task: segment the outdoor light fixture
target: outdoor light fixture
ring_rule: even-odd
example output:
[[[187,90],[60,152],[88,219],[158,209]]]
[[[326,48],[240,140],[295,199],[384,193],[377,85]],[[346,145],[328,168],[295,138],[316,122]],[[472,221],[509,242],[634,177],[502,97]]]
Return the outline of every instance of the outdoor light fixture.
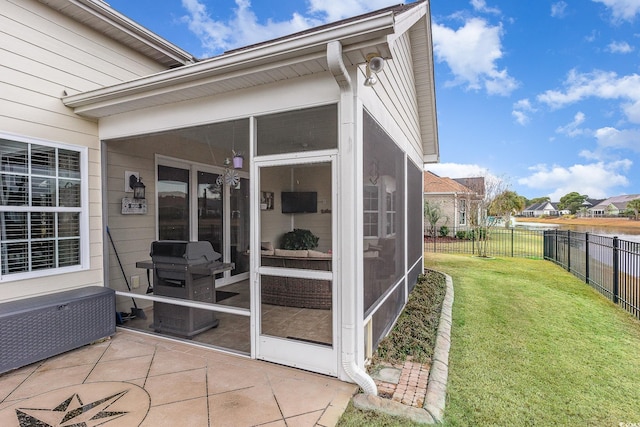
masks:
[[[122,200],[122,209],[121,213],[124,215],[133,214],[147,214],[147,202],[145,198],[145,190],[146,186],[142,183],[138,172],[125,171],[125,192],[129,193],[133,193],[133,197],[124,197]]]
[[[134,194],[134,199],[145,199],[145,190],[146,186],[142,183],[140,179],[136,178],[135,175],[131,175],[130,178],[130,186],[133,190]]]
[[[378,80],[375,75],[381,71],[384,67],[384,59],[376,54],[367,54],[366,78],[364,82],[364,86],[372,86],[376,84]]]

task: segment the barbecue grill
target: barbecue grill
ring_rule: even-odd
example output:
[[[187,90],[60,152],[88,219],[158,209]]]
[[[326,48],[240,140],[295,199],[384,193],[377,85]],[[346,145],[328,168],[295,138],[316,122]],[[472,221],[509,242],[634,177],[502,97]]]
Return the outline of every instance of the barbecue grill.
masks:
[[[214,250],[210,242],[206,241],[182,241],[162,240],[152,242],[150,252],[151,262],[139,262],[135,265],[141,268],[153,269],[153,289],[155,295],[164,296],[209,303],[215,303],[215,275],[223,271],[232,269],[234,264],[225,264],[220,261],[221,255]],[[217,327],[219,322],[212,311],[154,301],[154,320],[151,326],[157,332],[179,335],[190,338],[211,328]]]

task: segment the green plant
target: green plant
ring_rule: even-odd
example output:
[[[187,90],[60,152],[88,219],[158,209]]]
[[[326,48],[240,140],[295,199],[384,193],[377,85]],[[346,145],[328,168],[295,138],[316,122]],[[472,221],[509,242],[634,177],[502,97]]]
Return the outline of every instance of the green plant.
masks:
[[[449,228],[446,226],[441,226],[439,230],[439,234],[441,237],[445,237],[448,236],[449,232]]]
[[[460,230],[456,232],[456,238],[462,240],[468,239],[467,238],[467,231],[461,230]]]
[[[319,238],[313,234],[310,230],[304,229],[293,229],[295,230],[285,233],[282,237],[280,245],[282,249],[295,250],[305,250],[317,248]]]
[[[637,381],[640,370],[640,330],[638,321],[597,293],[594,289],[561,268],[546,261],[500,258],[490,260],[468,256],[432,254],[425,259],[425,267],[447,273],[452,277],[455,288],[445,426],[515,425],[617,425],[623,420],[640,420],[640,408],[636,403],[640,397]]]

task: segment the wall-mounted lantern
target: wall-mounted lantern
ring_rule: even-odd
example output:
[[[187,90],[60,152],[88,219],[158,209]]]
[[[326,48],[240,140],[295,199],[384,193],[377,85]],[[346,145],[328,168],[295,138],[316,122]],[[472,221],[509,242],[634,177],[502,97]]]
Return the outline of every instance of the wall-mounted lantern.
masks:
[[[130,182],[130,187],[133,188],[134,195],[134,199],[145,199],[145,192],[146,186],[142,183],[141,179],[135,177],[135,175],[131,175],[130,180],[134,182]]]
[[[139,176],[138,172],[125,171],[125,192],[133,193],[133,197],[124,197],[122,200],[122,215],[133,214],[147,214],[146,190],[146,186],[142,182]]]

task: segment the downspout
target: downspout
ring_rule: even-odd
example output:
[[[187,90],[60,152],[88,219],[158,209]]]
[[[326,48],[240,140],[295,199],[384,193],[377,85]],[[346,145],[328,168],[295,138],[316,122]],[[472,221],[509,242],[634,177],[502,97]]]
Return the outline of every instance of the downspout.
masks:
[[[357,365],[355,356],[357,347],[356,339],[357,311],[357,298],[355,274],[353,268],[355,264],[356,249],[355,247],[350,251],[343,251],[341,258],[342,264],[347,267],[340,270],[343,274],[342,287],[342,307],[341,360],[343,369],[350,379],[360,386],[365,394],[377,395],[377,386],[371,377]],[[340,135],[348,140],[348,145],[352,155],[348,157],[353,159],[353,155],[355,143],[355,95],[350,77],[343,62],[342,53],[342,44],[338,41],[332,41],[327,44],[327,59],[329,67],[340,89],[340,116],[339,121],[341,129]],[[355,230],[355,222],[356,209],[350,209],[348,218],[341,214],[341,225],[339,229],[342,235],[348,230]],[[353,202],[353,197],[347,197],[344,193],[353,193],[341,191],[341,196],[344,200]],[[351,276],[348,281],[344,279],[344,271],[349,271]],[[354,188],[356,177],[352,176],[349,182]],[[341,180],[344,185],[346,178],[342,176]],[[341,145],[341,155],[344,148],[344,144]],[[352,242],[354,239],[344,239]]]

